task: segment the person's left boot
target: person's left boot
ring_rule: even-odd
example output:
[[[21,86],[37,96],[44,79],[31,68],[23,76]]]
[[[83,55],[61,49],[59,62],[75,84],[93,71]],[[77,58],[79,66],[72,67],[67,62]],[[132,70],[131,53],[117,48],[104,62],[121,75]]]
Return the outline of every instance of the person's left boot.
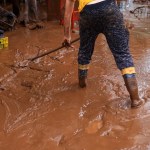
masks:
[[[87,74],[88,70],[84,70],[78,69],[78,75],[79,83],[79,87],[84,88],[87,86]]]

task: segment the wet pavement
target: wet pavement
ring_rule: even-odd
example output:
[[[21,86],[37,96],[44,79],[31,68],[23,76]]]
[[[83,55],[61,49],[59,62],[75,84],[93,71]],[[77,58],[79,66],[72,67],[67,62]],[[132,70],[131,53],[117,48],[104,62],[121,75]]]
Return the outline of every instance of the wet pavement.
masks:
[[[106,42],[105,36],[101,35],[97,39],[94,53],[90,68],[87,88],[81,90],[78,86],[77,73],[77,57],[79,42],[73,44],[77,49],[63,49],[28,64],[27,67],[23,65],[24,60],[37,56],[38,54],[60,46],[63,36],[63,27],[56,22],[51,22],[45,23],[45,28],[40,30],[30,30],[20,27],[15,31],[6,33],[9,38],[9,48],[0,50],[0,127],[0,150],[13,150],[17,149],[24,150],[109,150],[150,150],[150,82],[149,78],[150,70],[150,20],[146,19],[142,20],[132,17],[131,22],[135,25],[134,29],[130,31],[130,47],[136,67],[137,76],[140,92],[140,97],[145,98],[146,102],[143,106],[137,109],[131,109],[129,96],[126,89],[120,72],[117,68],[115,62]],[[77,38],[78,34],[73,34],[73,39]]]

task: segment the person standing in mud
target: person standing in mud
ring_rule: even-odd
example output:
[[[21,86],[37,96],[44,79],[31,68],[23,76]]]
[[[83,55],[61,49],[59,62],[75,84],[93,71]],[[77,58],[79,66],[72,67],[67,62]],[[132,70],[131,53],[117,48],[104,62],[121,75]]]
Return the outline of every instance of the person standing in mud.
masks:
[[[42,28],[43,26],[40,21],[38,15],[38,13],[37,0],[25,0],[25,4],[24,17],[23,21],[21,21],[25,26],[29,26],[29,30],[30,29]],[[33,24],[29,25],[29,21],[31,20]]]
[[[78,54],[78,70],[79,86],[82,88],[86,87],[86,80],[90,62],[93,52],[96,39],[99,33],[103,33],[105,36],[110,49],[115,59],[117,66],[120,70],[122,74],[125,84],[130,96],[131,100],[131,107],[135,108],[141,106],[143,102],[139,97],[137,80],[136,79],[136,75],[134,64],[129,49],[129,34],[128,30],[125,26],[123,19],[123,16],[118,7],[115,0],[79,0],[79,4],[80,20],[79,24],[80,36],[80,46]],[[74,6],[76,0],[66,0],[65,12],[64,21],[64,38],[63,45],[66,47],[70,47],[71,35],[71,19]]]

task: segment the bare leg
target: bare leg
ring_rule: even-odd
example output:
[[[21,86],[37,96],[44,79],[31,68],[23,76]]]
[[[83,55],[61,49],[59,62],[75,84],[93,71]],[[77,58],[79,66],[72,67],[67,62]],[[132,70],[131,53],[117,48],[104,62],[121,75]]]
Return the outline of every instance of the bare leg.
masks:
[[[28,0],[25,0],[25,6],[24,15],[24,19],[25,27],[26,25],[29,21],[29,9]]]
[[[38,16],[38,9],[37,4],[37,0],[28,0],[30,1],[29,6],[30,4],[30,10],[34,17],[35,24],[33,24],[33,28],[31,26],[31,30],[32,29],[39,28],[37,29],[42,28],[43,28],[43,24],[40,20]]]
[[[33,18],[35,22],[38,22],[39,21],[38,14],[37,4],[37,0],[28,0],[29,14],[30,15],[29,18],[32,14],[33,16]]]

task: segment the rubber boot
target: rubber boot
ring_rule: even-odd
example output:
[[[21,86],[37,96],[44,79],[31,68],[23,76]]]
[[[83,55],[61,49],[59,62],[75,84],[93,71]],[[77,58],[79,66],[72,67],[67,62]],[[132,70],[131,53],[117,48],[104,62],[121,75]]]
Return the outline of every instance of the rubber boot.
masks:
[[[143,102],[139,97],[138,87],[136,77],[128,78],[124,77],[125,85],[129,93],[131,101],[131,107],[134,108],[140,107],[143,103]]]
[[[82,70],[78,69],[78,75],[79,83],[79,87],[84,88],[88,85],[86,83],[87,81],[86,82],[87,78],[87,74],[88,70]]]

